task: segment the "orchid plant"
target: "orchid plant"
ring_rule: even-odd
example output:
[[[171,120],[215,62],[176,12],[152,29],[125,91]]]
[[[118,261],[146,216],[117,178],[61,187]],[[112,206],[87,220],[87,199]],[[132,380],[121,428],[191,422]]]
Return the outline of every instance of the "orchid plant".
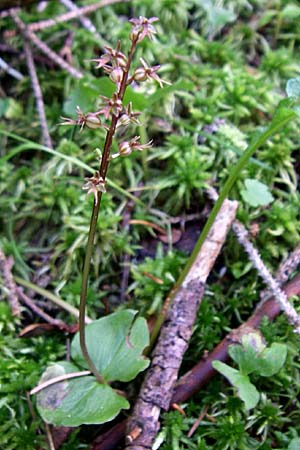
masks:
[[[38,393],[37,404],[40,413],[45,421],[58,425],[75,426],[84,423],[103,423],[115,417],[121,409],[130,407],[123,394],[111,388],[109,383],[113,381],[129,381],[148,366],[148,361],[142,354],[149,341],[148,331],[146,321],[140,317],[135,319],[136,312],[131,310],[117,312],[85,326],[86,300],[90,267],[102,194],[106,193],[106,177],[110,162],[119,157],[127,157],[134,151],[142,151],[152,146],[152,141],[142,144],[138,135],[118,143],[118,153],[111,154],[112,143],[119,128],[125,129],[131,124],[140,124],[138,117],[140,113],[133,110],[131,102],[127,106],[123,102],[126,89],[130,84],[143,82],[150,79],[157,81],[161,87],[169,83],[161,79],[157,73],[160,67],[158,65],[151,67],[141,58],[141,65],[132,70],[131,68],[137,44],[147,37],[152,39],[156,32],[153,23],[159,19],[155,17],[148,19],[142,16],[130,20],[132,28],[129,38],[131,43],[128,55],[123,54],[119,41],[115,49],[105,46],[103,55],[94,60],[97,69],[102,69],[117,87],[110,99],[101,95],[99,111],[83,113],[79,107],[76,108],[77,119],[63,118],[62,125],[78,125],[81,131],[86,127],[93,129],[105,128],[106,136],[99,168],[92,177],[86,179],[83,189],[94,196],[94,198],[83,271],[79,313],[79,333],[75,336],[71,348],[72,363],[63,361],[49,367],[43,374],[40,385],[31,392]],[[95,396],[97,396],[97,401],[95,406]]]
[[[80,309],[79,324],[81,349],[90,369],[99,382],[103,381],[88,353],[85,341],[85,315],[88,278],[98,216],[102,195],[105,191],[106,177],[110,160],[120,156],[126,157],[136,150],[141,151],[152,146],[152,141],[142,145],[139,135],[118,144],[119,151],[111,155],[112,140],[118,127],[126,127],[132,123],[139,124],[138,116],[139,112],[132,111],[132,104],[124,105],[123,100],[127,86],[135,82],[142,82],[152,78],[162,87],[164,83],[169,84],[158,76],[157,72],[160,66],[149,67],[141,57],[141,66],[135,68],[131,76],[130,71],[137,44],[147,37],[152,40],[157,31],[153,25],[159,19],[155,17],[148,19],[142,16],[131,19],[132,27],[130,35],[131,46],[127,56],[121,52],[121,45],[119,41],[116,48],[105,47],[105,53],[95,60],[97,70],[103,68],[104,72],[109,75],[110,80],[116,85],[116,90],[110,98],[101,96],[101,106],[99,111],[83,114],[78,106],[77,111],[77,120],[65,119],[64,124],[78,124],[82,130],[84,126],[94,129],[104,127],[107,131],[104,147],[99,169],[93,176],[87,179],[83,188],[94,195],[94,201],[84,265],[80,303]],[[110,119],[110,126],[104,123]]]

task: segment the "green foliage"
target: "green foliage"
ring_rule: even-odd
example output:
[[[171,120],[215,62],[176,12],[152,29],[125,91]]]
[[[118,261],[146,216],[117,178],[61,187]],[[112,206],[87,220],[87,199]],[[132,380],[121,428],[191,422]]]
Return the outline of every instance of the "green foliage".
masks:
[[[132,214],[135,218],[167,223],[181,219],[182,240],[190,237],[184,215],[201,213],[206,205],[205,187],[212,182],[220,191],[230,171],[258,131],[267,126],[287,82],[287,96],[298,96],[299,58],[299,9],[297,2],[244,0],[215,2],[156,0],[141,0],[104,7],[89,16],[101,36],[96,36],[74,21],[71,26],[73,63],[85,73],[79,82],[58,67],[52,68],[40,54],[36,65],[45,103],[47,119],[54,146],[53,150],[40,146],[40,133],[34,99],[31,93],[29,76],[18,82],[1,71],[1,97],[0,171],[1,249],[15,259],[14,272],[27,279],[44,274],[37,282],[44,282],[49,291],[57,290],[63,299],[78,307],[82,265],[91,205],[81,190],[85,177],[94,172],[104,139],[104,131],[80,133],[69,128],[57,126],[60,116],[67,115],[78,103],[83,109],[98,108],[98,94],[109,95],[110,81],[93,70],[90,60],[98,57],[104,45],[114,46],[120,38],[124,52],[130,27],[126,22],[128,16],[159,16],[158,35],[154,42],[142,42],[137,55],[152,64],[161,64],[161,75],[174,83],[160,90],[154,85],[136,85],[129,93],[138,108],[144,111],[137,134],[143,134],[145,142],[153,138],[155,146],[145,154],[115,161],[111,164],[107,191],[100,216],[88,298],[88,315],[97,318],[105,303],[118,304],[125,254],[131,258],[128,298],[132,308],[151,313],[158,310],[179,275],[188,255],[181,241],[168,254],[167,246],[162,246],[155,252],[157,241],[154,235],[149,252],[146,244],[149,237],[140,227],[130,227],[129,235],[121,219],[131,194],[137,195]],[[275,341],[287,345],[288,353],[284,367],[274,376],[263,377],[255,373],[249,375],[260,395],[260,401],[254,409],[246,412],[243,401],[232,395],[232,388],[217,378],[185,405],[186,418],[175,412],[165,414],[161,440],[163,449],[282,449],[299,446],[300,427],[299,380],[299,342],[282,317],[271,323],[264,321],[261,329],[270,349]],[[300,240],[299,193],[299,126],[298,122],[286,125],[254,153],[231,192],[231,198],[240,199],[238,216],[249,229],[253,223],[258,225],[258,234],[252,237],[264,260],[273,272]],[[25,311],[21,325],[1,302],[1,378],[0,447],[13,450],[29,449],[47,446],[37,430],[44,431],[42,420],[31,418],[25,393],[36,384],[41,371],[49,362],[64,359],[65,337],[63,333],[53,333],[45,338],[17,339],[16,335],[26,324],[40,321]],[[190,347],[183,362],[182,373],[190,368],[230,330],[243,322],[253,311],[262,285],[233,236],[229,235],[216,267],[211,275],[194,330]],[[58,52],[70,31],[70,25],[57,24],[54,28],[39,31],[39,36]],[[27,23],[49,18],[66,11],[59,2],[48,2],[46,8],[38,14],[34,5],[21,13]],[[24,60],[18,56],[22,51],[22,39],[18,35],[7,43],[19,53],[4,52],[3,58],[26,76],[27,70]],[[209,405],[209,418],[204,417],[193,436],[187,439],[187,433],[205,406]],[[257,201],[261,194],[258,182],[264,184],[275,200],[262,206]],[[87,444],[81,435],[74,436],[64,448],[81,448]],[[65,313],[50,308],[50,313],[69,322],[74,321]],[[246,203],[243,192],[256,194],[256,205]],[[13,26],[9,17],[1,21],[7,30]],[[205,127],[214,125],[217,119],[225,120],[213,131]],[[246,180],[255,180],[255,187],[247,188]],[[162,280],[160,285],[144,273]]]
[[[141,356],[142,351],[149,343],[148,330],[144,318],[138,318],[133,322],[136,312],[129,310],[124,310],[95,321],[86,327],[86,341],[90,356],[105,382],[100,383],[92,376],[87,375],[72,379],[64,380],[44,388],[37,396],[37,405],[39,412],[45,421],[54,425],[71,426],[77,426],[83,424],[100,424],[111,420],[118,414],[121,409],[129,409],[128,401],[109,386],[108,382],[117,381],[129,381],[148,366],[149,362]],[[79,333],[74,337],[71,347],[71,357],[75,364],[68,362],[59,362],[47,368],[39,383],[43,383],[55,377],[78,372],[88,366],[81,352],[79,341]]]
[[[264,184],[256,180],[252,179],[245,179],[245,189],[240,192],[245,202],[254,207],[267,205],[272,202],[273,198],[269,191],[268,187]]]
[[[233,345],[229,346],[228,352],[231,358],[235,361],[240,370],[235,369],[220,361],[214,361],[212,365],[218,371],[227,378],[230,382],[237,390],[239,396],[245,404],[246,409],[251,409],[255,407],[259,400],[259,393],[254,385],[250,381],[248,375],[252,373],[266,377],[271,377],[279,371],[285,362],[287,351],[286,345],[277,343],[273,343],[270,348],[267,349],[259,333],[250,333],[242,336],[242,345]]]

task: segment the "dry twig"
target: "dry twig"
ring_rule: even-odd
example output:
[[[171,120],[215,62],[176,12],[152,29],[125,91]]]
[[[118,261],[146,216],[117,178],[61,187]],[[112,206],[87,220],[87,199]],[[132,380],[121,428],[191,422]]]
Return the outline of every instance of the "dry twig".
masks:
[[[235,220],[232,227],[234,232],[236,235],[239,242],[244,248],[249,257],[250,260],[269,289],[273,296],[277,299],[288,319],[290,324],[294,326],[294,331],[300,334],[300,317],[287,298],[285,294],[281,289],[280,282],[283,277],[278,281],[274,278],[264,263],[258,251],[251,242],[248,236],[248,232],[242,223],[237,220]],[[280,274],[284,271],[288,271],[291,265],[294,266],[298,263],[300,250],[296,248],[295,252],[290,260],[289,264],[285,263],[284,268],[280,270]],[[218,195],[215,189],[209,188],[207,192],[210,198],[216,202]]]
[[[16,285],[13,279],[11,271],[13,266],[14,262],[12,255],[6,258],[3,252],[0,249],[0,270],[2,274],[5,286],[8,292],[7,291],[8,300],[12,309],[12,313],[16,316],[20,316],[21,314],[20,306],[16,289]]]
[[[281,286],[287,281],[290,276],[297,268],[300,264],[300,246],[297,246],[291,254],[280,264],[279,268],[276,273],[276,279],[277,283]],[[264,289],[260,294],[261,301],[265,301],[272,296],[272,292],[268,289]]]
[[[90,14],[100,8],[110,5],[118,3],[126,3],[130,0],[102,0],[102,1],[91,4],[70,12],[64,14],[53,19],[44,20],[39,22],[31,23],[33,24],[28,25],[28,30],[33,32],[42,30],[56,25],[57,24],[69,21],[73,19],[81,17],[84,15]],[[4,37],[8,38],[12,37],[16,35],[16,30],[9,30],[4,33]],[[14,12],[14,13],[19,11],[15,9],[13,10],[9,10]]]
[[[23,303],[29,308],[37,315],[43,319],[47,322],[59,328],[64,329],[66,328],[66,325],[61,320],[57,319],[55,319],[46,313],[40,308],[25,294],[21,288],[17,287],[16,288],[16,292],[22,303]]]
[[[49,148],[53,148],[51,138],[49,133],[45,111],[43,97],[42,93],[37,74],[35,68],[34,62],[31,50],[29,43],[28,43],[25,38],[24,43],[24,47],[26,58],[27,65],[31,81],[32,88],[36,101],[36,105],[38,113],[42,134],[43,144]]]
[[[176,292],[161,331],[153,356],[151,365],[141,389],[139,397],[135,405],[132,418],[129,420],[127,438],[127,450],[150,449],[159,427],[159,418],[161,409],[168,410],[172,401],[173,390],[184,353],[187,349],[197,311],[204,292],[205,283],[224,242],[228,231],[235,216],[238,203],[227,200],[223,205],[208,236],[196,258],[190,270]]]
[[[11,11],[11,16],[22,33],[24,37],[34,44],[40,50],[50,59],[56,64],[60,67],[68,72],[72,76],[77,79],[81,79],[83,77],[83,73],[73,67],[69,64],[56,53],[52,50],[31,31],[23,22],[15,11]]]
[[[99,40],[99,42],[103,41],[101,35],[97,32],[96,28],[89,18],[85,17],[83,14],[79,16],[79,20],[83,27],[89,31],[93,36]],[[71,11],[78,11],[81,9],[71,0],[60,0],[60,1],[65,7]]]
[[[23,79],[24,77],[21,73],[12,67],[10,66],[0,57],[0,68],[2,69],[10,75],[16,79],[19,80]]]
[[[243,224],[236,220],[233,225],[233,230],[235,233],[239,242],[243,246],[255,268],[256,268],[259,274],[281,306],[282,309],[289,320],[290,324],[294,326],[294,331],[300,334],[300,318],[296,311],[288,300],[287,296],[282,290],[279,283],[273,277],[268,269],[263,262],[260,255],[258,251],[249,240],[247,231]]]

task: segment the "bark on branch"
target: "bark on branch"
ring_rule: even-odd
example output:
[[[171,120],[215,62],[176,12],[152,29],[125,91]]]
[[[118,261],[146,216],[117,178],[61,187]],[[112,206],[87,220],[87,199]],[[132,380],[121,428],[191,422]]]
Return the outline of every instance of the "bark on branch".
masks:
[[[208,236],[184,280],[176,292],[161,331],[153,356],[151,365],[141,389],[139,397],[135,405],[132,418],[128,421],[127,444],[126,450],[137,450],[150,449],[159,428],[159,418],[161,409],[168,410],[171,404],[174,388],[183,356],[187,348],[199,305],[203,296],[205,284],[208,276],[221,249],[236,213],[238,203],[226,200],[223,205]]]

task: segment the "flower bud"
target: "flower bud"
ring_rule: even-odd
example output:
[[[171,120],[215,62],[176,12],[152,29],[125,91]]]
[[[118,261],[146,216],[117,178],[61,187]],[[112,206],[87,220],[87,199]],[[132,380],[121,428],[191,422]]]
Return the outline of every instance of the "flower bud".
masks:
[[[85,123],[88,128],[92,129],[96,129],[102,127],[102,125],[101,121],[99,117],[92,113],[88,113],[85,118]]]
[[[119,155],[124,157],[130,155],[132,152],[132,148],[129,142],[127,141],[123,141],[123,142],[119,144]]]
[[[112,81],[117,84],[120,84],[122,80],[123,76],[123,71],[120,67],[116,67],[110,72],[110,76],[109,76],[111,80]]]
[[[139,67],[134,71],[133,78],[134,80],[139,82],[144,81],[147,79],[147,73],[144,67]]]

